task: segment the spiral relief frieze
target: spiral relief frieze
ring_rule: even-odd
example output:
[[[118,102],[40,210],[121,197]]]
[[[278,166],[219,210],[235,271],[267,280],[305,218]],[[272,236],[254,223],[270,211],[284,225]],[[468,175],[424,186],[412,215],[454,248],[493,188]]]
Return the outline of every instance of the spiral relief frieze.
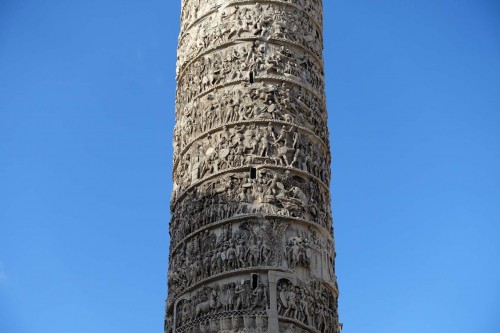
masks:
[[[256,7],[252,4],[241,4],[237,5],[224,7],[224,10],[216,15],[208,17],[181,35],[179,43],[178,68],[179,77],[181,77],[186,66],[195,58],[232,44],[238,44],[244,41],[253,40],[281,45],[288,47],[300,49],[311,56],[317,62],[321,62],[322,42],[320,30],[309,17],[296,9],[289,11],[283,10],[283,5],[270,4]]]
[[[183,0],[177,62],[177,82],[174,139],[173,191],[171,200],[170,243],[165,333],[310,332],[340,333],[337,306],[338,291],[335,273],[335,257],[330,192],[330,148],[324,87],[322,20],[322,0]]]
[[[304,52],[294,51],[286,47],[267,43],[256,42],[235,45],[199,58],[186,69],[186,73],[178,80],[177,97],[180,102],[189,103],[196,97],[205,93],[216,87],[222,87],[234,81],[245,81],[250,84],[254,83],[257,79],[272,76],[306,86],[319,92],[324,90],[323,70]]]
[[[215,21],[227,16],[234,12],[234,7],[239,7],[249,5],[251,10],[258,10],[258,8],[264,6],[276,8],[273,14],[279,14],[279,12],[289,12],[295,10],[308,17],[320,32],[323,26],[322,9],[322,3],[318,0],[209,0],[205,1],[191,1],[187,2],[182,6],[181,21],[181,38],[195,26],[204,20]],[[285,9],[284,6],[288,6],[292,9]]]

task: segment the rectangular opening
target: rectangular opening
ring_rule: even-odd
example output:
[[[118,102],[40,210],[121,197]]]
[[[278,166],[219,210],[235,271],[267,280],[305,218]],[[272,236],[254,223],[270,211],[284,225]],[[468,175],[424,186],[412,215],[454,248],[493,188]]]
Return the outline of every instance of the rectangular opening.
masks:
[[[256,289],[258,285],[259,279],[259,278],[258,274],[252,273],[251,276],[252,285],[252,289]]]
[[[250,173],[250,178],[252,179],[256,179],[256,168],[252,167],[251,166]]]

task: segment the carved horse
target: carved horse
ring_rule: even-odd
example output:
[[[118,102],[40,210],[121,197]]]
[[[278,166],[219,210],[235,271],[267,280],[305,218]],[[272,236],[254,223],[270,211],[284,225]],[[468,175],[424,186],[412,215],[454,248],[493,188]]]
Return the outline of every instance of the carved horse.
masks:
[[[282,147],[278,147],[276,150],[275,155],[273,158],[276,164],[277,164],[282,161],[284,162],[284,165],[289,166],[290,164],[289,160],[288,162],[288,156],[286,156],[290,153],[294,153],[295,151],[295,149],[284,146]]]
[[[212,310],[216,310],[218,306],[217,301],[217,294],[213,292],[210,295],[210,299],[197,305],[195,309],[195,317],[197,318],[201,314],[206,314],[210,312]]]

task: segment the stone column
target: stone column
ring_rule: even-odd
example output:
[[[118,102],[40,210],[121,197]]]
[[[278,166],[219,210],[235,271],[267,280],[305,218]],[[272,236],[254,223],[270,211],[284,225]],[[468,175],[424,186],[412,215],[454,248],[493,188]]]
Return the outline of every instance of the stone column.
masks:
[[[337,309],[338,290],[334,270],[334,247],[329,187],[330,179],[330,162],[322,51],[322,0],[183,0],[177,67],[176,124],[174,132],[174,188],[171,201],[170,248],[165,333],[224,332],[340,332]]]

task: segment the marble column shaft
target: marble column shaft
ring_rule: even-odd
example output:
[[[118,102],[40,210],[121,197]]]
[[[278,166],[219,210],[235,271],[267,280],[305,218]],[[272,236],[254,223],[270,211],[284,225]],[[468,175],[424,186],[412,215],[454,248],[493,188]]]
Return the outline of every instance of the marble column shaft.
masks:
[[[338,290],[335,273],[335,257],[330,198],[330,153],[324,85],[322,22],[322,0],[183,0],[177,64],[176,123],[174,131],[174,187],[171,200],[170,245],[165,333],[226,332],[317,332],[340,333],[337,308]]]

